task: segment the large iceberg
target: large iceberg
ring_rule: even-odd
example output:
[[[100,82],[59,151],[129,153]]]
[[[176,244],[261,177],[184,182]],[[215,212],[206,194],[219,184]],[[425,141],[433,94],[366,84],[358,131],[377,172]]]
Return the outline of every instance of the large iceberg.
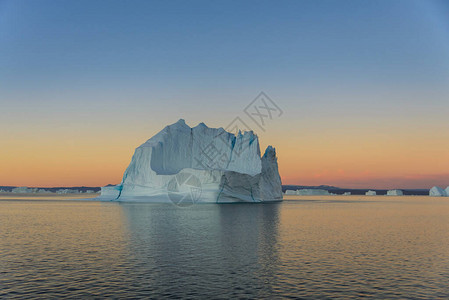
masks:
[[[437,186],[435,186],[430,189],[429,194],[431,196],[439,197],[443,197],[448,196],[447,192],[443,189]]]
[[[281,181],[278,170],[276,153],[274,147],[268,146],[263,156],[261,156],[258,138],[252,131],[235,134],[230,133],[221,128],[209,128],[203,123],[191,128],[182,119],[177,122],[168,126],[137,148],[128,167],[125,172],[120,185],[102,187],[100,200],[122,201],[177,202],[187,201],[220,203],[282,201]]]
[[[375,196],[377,194],[376,191],[370,190],[366,192],[365,195],[371,196]]]

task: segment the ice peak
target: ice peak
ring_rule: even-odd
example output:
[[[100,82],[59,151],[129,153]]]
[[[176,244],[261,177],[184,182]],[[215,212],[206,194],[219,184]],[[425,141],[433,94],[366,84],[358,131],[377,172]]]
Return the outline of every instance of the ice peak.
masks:
[[[185,127],[183,126],[188,126],[185,121],[185,120],[181,118],[182,119],[180,119],[175,123],[171,125],[168,126],[180,126]]]
[[[274,147],[270,145],[266,148],[264,155],[262,156],[267,157],[276,157],[276,151]]]
[[[276,152],[274,147],[270,145],[268,145],[265,152],[274,152],[275,153]]]
[[[177,122],[170,125],[166,126],[164,131],[168,131],[177,130],[186,131],[191,129],[192,128],[188,125],[186,123],[184,119],[179,119]]]

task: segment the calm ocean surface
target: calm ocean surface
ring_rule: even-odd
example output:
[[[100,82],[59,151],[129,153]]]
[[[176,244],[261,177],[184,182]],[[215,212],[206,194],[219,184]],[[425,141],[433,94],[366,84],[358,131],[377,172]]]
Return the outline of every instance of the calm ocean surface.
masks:
[[[291,196],[281,204],[205,204],[182,208],[166,204],[101,203],[101,202],[30,200],[11,201],[4,197],[0,198],[0,298],[78,298],[82,297],[149,298],[357,298],[403,298],[424,299],[449,298],[449,198],[365,196],[295,198]]]

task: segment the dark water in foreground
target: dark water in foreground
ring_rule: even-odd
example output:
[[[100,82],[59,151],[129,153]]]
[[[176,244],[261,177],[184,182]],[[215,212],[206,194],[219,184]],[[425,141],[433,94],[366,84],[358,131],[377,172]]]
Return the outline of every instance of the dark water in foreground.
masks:
[[[182,208],[170,205],[150,204],[129,204],[65,201],[0,201],[0,298],[78,298],[82,297],[149,298],[236,298],[279,298],[283,297],[326,298],[444,298],[449,298],[449,200],[442,198],[414,197],[353,197],[342,198],[323,197],[312,200],[297,200],[274,204],[234,204],[222,205],[208,204]]]

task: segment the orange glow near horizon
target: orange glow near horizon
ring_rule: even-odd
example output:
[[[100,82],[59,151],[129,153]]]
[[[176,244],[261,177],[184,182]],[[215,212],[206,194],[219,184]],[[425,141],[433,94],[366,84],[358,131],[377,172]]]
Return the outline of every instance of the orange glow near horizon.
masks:
[[[383,131],[369,132],[365,129],[347,136],[343,132],[331,132],[326,135],[319,135],[312,133],[302,133],[301,138],[287,137],[288,132],[283,136],[272,130],[260,137],[262,154],[268,142],[276,147],[283,184],[312,185],[330,185],[349,188],[428,188],[434,185],[449,186],[449,175],[447,170],[449,139],[438,139],[438,133],[412,136],[401,132]],[[72,139],[56,139],[52,137],[31,137],[19,139],[7,139],[0,150],[0,185],[7,186],[53,187],[60,186],[100,186],[119,183],[136,147],[147,139],[139,137],[142,132],[129,136],[123,135],[117,141],[112,133],[101,138],[89,135]]]
[[[60,143],[45,141],[30,147],[24,143],[16,142],[16,147],[11,147],[9,152],[2,151],[1,161],[2,169],[0,176],[1,185],[50,187],[61,186],[100,186],[112,183],[116,183],[120,182],[123,173],[130,161],[133,152],[131,148],[125,146],[106,149],[98,144],[91,142],[84,144],[69,145]]]

